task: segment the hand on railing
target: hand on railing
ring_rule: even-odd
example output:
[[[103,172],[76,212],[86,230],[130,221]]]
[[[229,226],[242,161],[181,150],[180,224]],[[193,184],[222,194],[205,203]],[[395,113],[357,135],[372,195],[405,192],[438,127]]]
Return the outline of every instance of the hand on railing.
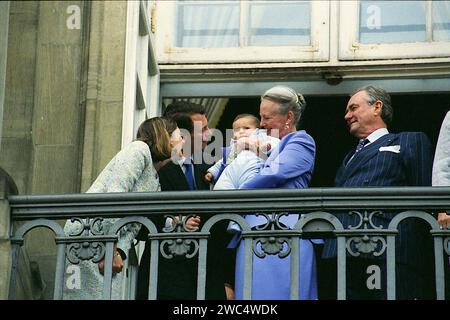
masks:
[[[440,225],[441,229],[444,229],[450,227],[450,215],[445,212],[439,212],[438,215],[438,224]]]
[[[235,294],[234,289],[230,284],[226,283],[223,285],[225,286],[226,300],[235,300]]]
[[[117,243],[114,244],[113,259],[113,264],[112,271],[113,275],[122,271],[123,267],[123,261],[121,256],[117,249]],[[100,274],[104,275],[104,258],[98,262],[98,267]]]
[[[205,174],[204,179],[206,182],[210,183],[214,183],[215,181],[214,182],[214,177],[212,173],[210,172],[209,172]]]
[[[196,216],[191,216],[185,222],[185,226],[187,231],[195,231],[199,229],[200,224],[201,220],[200,216],[194,215]],[[175,228],[178,222],[186,219],[186,216],[178,215],[173,219],[171,218],[167,218],[166,223],[166,228],[169,227],[170,229],[170,223],[174,229]]]
[[[186,228],[190,231],[194,231],[198,229],[201,221],[199,216],[194,216],[190,218],[186,221]]]

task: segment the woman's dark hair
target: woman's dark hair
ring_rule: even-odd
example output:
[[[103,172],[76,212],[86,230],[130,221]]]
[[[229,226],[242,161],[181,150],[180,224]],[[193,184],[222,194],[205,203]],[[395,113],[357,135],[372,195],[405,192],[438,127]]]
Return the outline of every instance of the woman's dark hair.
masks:
[[[177,124],[179,129],[185,129],[192,133],[194,129],[194,125],[191,119],[191,115],[199,114],[206,115],[206,110],[204,106],[190,101],[180,100],[176,100],[165,108],[163,115],[164,117],[173,119]]]
[[[177,129],[177,125],[173,120],[160,117],[155,117],[146,120],[139,126],[137,134],[137,140],[145,142],[149,146],[153,162],[163,161],[171,157],[171,153],[172,149],[170,143],[171,134]]]

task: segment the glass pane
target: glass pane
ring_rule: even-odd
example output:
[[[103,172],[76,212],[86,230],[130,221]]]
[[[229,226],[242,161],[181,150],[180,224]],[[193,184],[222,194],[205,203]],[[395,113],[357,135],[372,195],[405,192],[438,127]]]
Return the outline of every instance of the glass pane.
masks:
[[[450,1],[434,1],[433,4],[433,41],[446,41],[450,40]]]
[[[239,15],[240,9],[238,1],[178,1],[177,30],[177,34],[175,42],[175,47],[190,47],[203,48],[226,47],[237,47],[239,44]]]
[[[248,34],[248,44],[252,46],[289,46],[310,45],[310,5],[309,1],[255,1],[250,3],[250,18]]]
[[[374,1],[362,0],[360,4],[359,43],[406,43],[426,41],[426,1]]]

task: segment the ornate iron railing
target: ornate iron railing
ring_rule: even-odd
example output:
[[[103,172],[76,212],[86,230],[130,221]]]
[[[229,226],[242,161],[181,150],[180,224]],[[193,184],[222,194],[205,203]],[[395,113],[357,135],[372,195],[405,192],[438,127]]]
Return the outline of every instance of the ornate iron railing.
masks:
[[[46,227],[54,231],[57,248],[57,257],[54,294],[54,299],[61,299],[63,292],[64,267],[67,259],[73,263],[83,260],[98,261],[104,257],[106,261],[112,261],[114,246],[119,229],[130,223],[139,223],[147,227],[152,250],[150,266],[149,299],[156,299],[157,291],[158,251],[166,257],[176,254],[198,260],[197,299],[205,299],[207,243],[211,228],[221,220],[233,220],[241,226],[245,250],[244,299],[252,299],[252,258],[254,254],[260,257],[267,255],[291,256],[291,299],[298,299],[299,264],[299,250],[298,239],[337,236],[337,299],[346,299],[346,255],[372,254],[376,256],[386,252],[387,266],[387,299],[395,299],[395,240],[398,224],[405,219],[413,217],[425,221],[430,227],[434,243],[436,299],[444,299],[444,252],[450,254],[450,230],[440,230],[433,213],[450,207],[450,187],[416,187],[412,188],[315,188],[299,190],[253,190],[178,192],[86,194],[15,196],[8,196],[12,222],[22,222],[20,228],[11,231],[12,257],[11,279],[9,289],[9,298],[13,299],[17,270],[18,253],[28,232],[37,227]],[[187,232],[182,222],[159,233],[153,221],[153,217],[169,215],[188,215],[193,213],[212,215],[198,232]],[[82,227],[78,233],[67,235],[55,220],[74,218]],[[338,211],[359,216],[359,224],[345,229],[335,215]],[[105,263],[103,297],[108,300],[111,296],[112,264]],[[302,213],[302,217],[292,229],[286,228],[278,220],[288,212]],[[398,212],[386,228],[375,225],[371,218],[384,212]],[[242,215],[257,213],[266,218],[267,224],[252,229]],[[118,218],[109,233],[105,234],[96,229],[96,222],[103,218]]]

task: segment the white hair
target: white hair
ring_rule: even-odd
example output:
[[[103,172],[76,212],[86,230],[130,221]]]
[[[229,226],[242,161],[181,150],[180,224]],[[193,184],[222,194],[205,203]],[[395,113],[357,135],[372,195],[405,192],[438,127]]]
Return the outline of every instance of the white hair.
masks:
[[[298,124],[302,114],[306,107],[306,102],[302,94],[298,93],[293,89],[289,87],[278,85],[280,86],[275,86],[269,89],[261,96],[261,100],[265,99],[273,101],[279,104],[279,113],[284,115],[291,111],[293,112],[294,116],[294,123]]]

